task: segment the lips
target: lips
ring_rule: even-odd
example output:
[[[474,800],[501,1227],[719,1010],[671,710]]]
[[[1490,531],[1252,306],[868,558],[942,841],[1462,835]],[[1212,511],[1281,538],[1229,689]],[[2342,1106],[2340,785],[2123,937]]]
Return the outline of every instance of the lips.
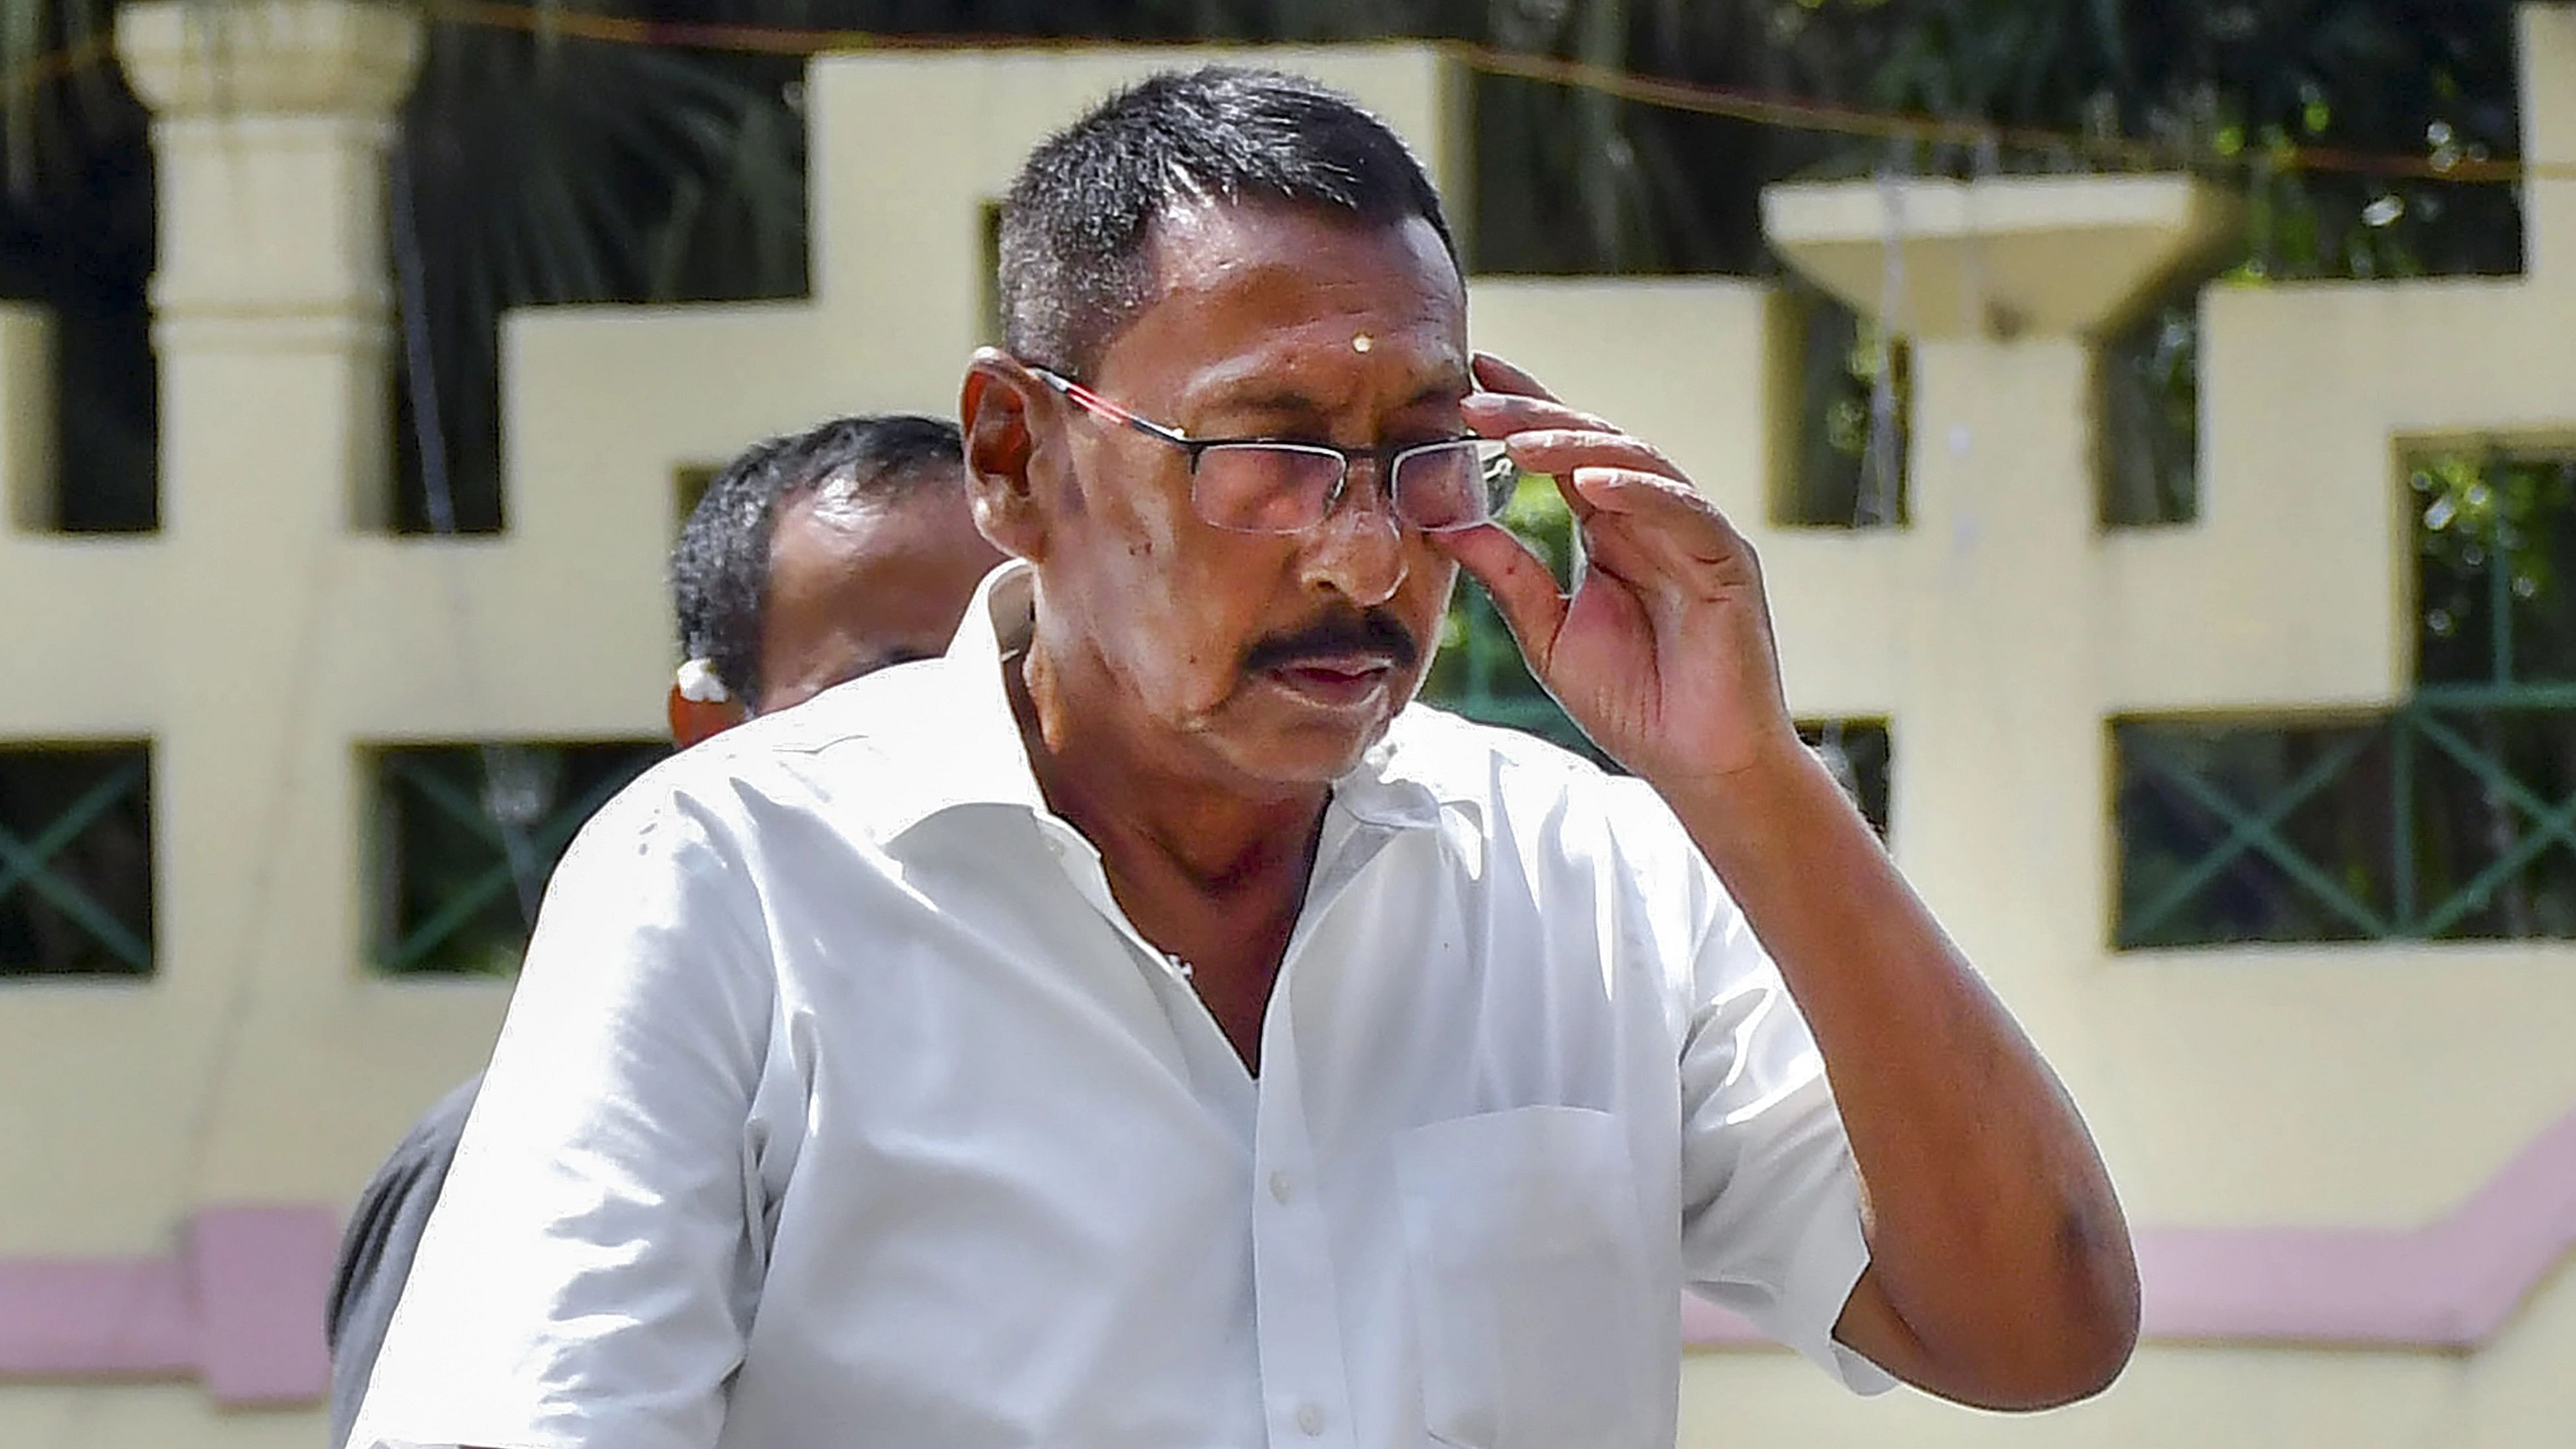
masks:
[[[1314,704],[1331,709],[1347,709],[1369,703],[1385,687],[1394,670],[1394,661],[1382,654],[1353,652],[1306,656],[1283,662],[1265,672],[1288,690]]]

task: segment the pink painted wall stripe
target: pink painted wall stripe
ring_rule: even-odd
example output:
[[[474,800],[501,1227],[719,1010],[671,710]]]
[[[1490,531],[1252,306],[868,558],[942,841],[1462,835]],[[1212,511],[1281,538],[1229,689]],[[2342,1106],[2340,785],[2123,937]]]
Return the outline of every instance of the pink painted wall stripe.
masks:
[[[2475,1349],[2491,1340],[2559,1261],[2576,1248],[2576,1111],[2549,1126],[2453,1212],[2419,1229],[2280,1228],[2149,1228],[2138,1233],[2145,1337],[2168,1342],[2274,1342],[2452,1350]],[[1686,1341],[1708,1347],[1759,1345],[1763,1336],[1741,1317],[1691,1299],[1683,1314]]]
[[[2148,1333],[2157,1338],[2183,1340],[2280,1340],[2454,1349],[2475,1348],[2491,1339],[2556,1263],[2576,1244],[2576,1112],[2547,1128],[2456,1210],[2431,1224],[2411,1230],[2311,1229],[2200,1229],[2147,1231],[2140,1242]]]
[[[232,1406],[304,1404],[323,1396],[329,1377],[322,1316],[337,1245],[336,1213],[314,1206],[225,1205],[206,1208],[190,1219],[174,1255],[143,1259],[0,1260],[0,1379],[201,1379],[215,1402]]]
[[[182,1274],[176,1260],[0,1260],[0,1375],[39,1378],[78,1377],[169,1378],[192,1371],[196,1360],[194,1322]]]
[[[327,1387],[329,1367],[322,1325],[338,1242],[337,1216],[328,1210],[310,1207],[224,1207],[199,1213],[190,1224],[185,1255],[198,1314],[198,1364],[210,1396],[226,1404],[292,1403],[308,1400]]]

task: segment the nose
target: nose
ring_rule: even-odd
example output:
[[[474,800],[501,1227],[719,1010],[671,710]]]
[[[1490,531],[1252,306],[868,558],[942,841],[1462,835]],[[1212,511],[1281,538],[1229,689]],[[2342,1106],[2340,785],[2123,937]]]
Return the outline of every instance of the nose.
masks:
[[[1408,576],[1402,529],[1393,509],[1382,466],[1376,459],[1353,459],[1350,476],[1335,509],[1312,531],[1305,561],[1305,583],[1338,592],[1359,608],[1368,608],[1388,601]]]

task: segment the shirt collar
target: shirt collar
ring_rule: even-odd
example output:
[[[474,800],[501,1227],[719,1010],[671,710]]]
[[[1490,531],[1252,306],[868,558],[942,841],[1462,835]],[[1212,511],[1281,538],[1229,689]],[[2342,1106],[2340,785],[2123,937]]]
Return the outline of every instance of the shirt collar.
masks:
[[[890,823],[897,837],[953,809],[977,806],[1015,807],[1042,818],[1050,815],[1032,771],[1004,675],[1029,645],[1038,604],[1036,571],[1023,560],[1003,563],[982,581],[941,663],[943,706],[915,723],[936,733],[937,755],[947,761]],[[1481,796],[1452,771],[1426,768],[1439,753],[1438,737],[1459,723],[1418,704],[1403,711],[1389,730],[1332,789],[1333,802],[1360,821],[1392,828],[1437,828],[1445,805],[1481,808]]]
[[[933,706],[901,724],[939,765],[907,778],[909,800],[890,822],[897,837],[934,817],[962,807],[993,805],[1046,814],[1044,799],[1031,769],[1006,684],[1006,661],[1026,646],[1034,616],[1035,573],[1025,562],[1009,561],[988,574],[978,588],[945,655],[936,666],[940,686]]]

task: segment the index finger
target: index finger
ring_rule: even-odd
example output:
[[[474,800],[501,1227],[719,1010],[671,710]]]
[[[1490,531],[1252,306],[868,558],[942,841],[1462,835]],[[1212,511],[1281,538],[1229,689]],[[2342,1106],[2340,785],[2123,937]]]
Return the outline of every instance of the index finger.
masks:
[[[1606,420],[1556,401],[1531,395],[1482,390],[1465,398],[1462,411],[1469,426],[1483,437],[1504,437],[1535,430],[1554,430],[1617,434],[1622,431]]]
[[[1492,353],[1479,351],[1474,354],[1472,364],[1474,375],[1480,386],[1491,392],[1524,396],[1554,402],[1561,401],[1533,376],[1517,366]]]

